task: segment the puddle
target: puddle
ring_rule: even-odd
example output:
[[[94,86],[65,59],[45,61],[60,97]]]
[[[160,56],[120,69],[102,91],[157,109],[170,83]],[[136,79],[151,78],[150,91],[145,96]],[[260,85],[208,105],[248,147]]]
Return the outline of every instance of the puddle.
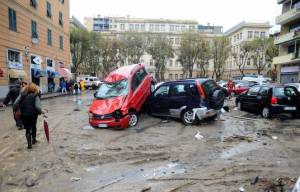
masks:
[[[225,149],[221,155],[222,160],[223,159],[227,159],[244,153],[252,151],[258,148],[259,147],[258,143],[241,143],[236,146],[230,149],[226,150]]]
[[[94,130],[94,128],[92,126],[88,125],[85,126],[81,129],[88,130]]]

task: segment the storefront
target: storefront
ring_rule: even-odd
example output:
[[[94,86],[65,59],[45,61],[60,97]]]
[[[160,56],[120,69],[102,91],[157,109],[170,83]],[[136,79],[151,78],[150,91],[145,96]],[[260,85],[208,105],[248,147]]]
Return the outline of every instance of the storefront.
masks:
[[[25,79],[27,75],[23,68],[22,57],[21,52],[17,50],[13,49],[8,49],[7,52],[8,71],[8,73],[9,85],[13,85],[18,80],[23,80]]]
[[[292,65],[288,66],[282,66],[280,72],[280,82],[284,84],[287,83],[292,83],[299,82],[300,78],[299,80],[299,73],[300,65]]]

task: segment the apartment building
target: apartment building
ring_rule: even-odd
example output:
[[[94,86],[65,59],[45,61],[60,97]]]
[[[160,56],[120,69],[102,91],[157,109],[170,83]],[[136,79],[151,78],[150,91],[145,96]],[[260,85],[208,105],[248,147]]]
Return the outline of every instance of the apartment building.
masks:
[[[268,38],[269,36],[269,31],[272,26],[267,22],[260,23],[254,22],[246,22],[244,21],[240,23],[231,28],[227,31],[225,32],[225,36],[229,39],[230,47],[230,53],[225,65],[225,69],[223,77],[225,79],[227,79],[241,75],[237,62],[241,59],[240,54],[241,50],[240,49],[242,44],[247,41],[251,41],[255,39],[256,38]],[[257,71],[254,65],[254,62],[259,62],[253,59],[254,58],[249,57],[244,68],[244,74],[257,74]]]
[[[0,98],[3,98],[8,91],[10,85],[14,84],[17,79],[21,79],[29,82],[33,82],[40,86],[42,93],[48,92],[50,87],[59,83],[59,78],[64,77],[64,74],[70,74],[71,57],[69,39],[69,0],[47,0],[43,1],[33,0],[1,0],[0,7],[1,16],[0,21],[1,26],[0,30]],[[64,72],[63,74],[58,72]]]
[[[300,59],[299,55],[300,31],[300,0],[277,0],[277,4],[282,4],[282,14],[276,17],[276,23],[281,26],[281,30],[280,34],[275,39],[275,43],[279,48],[279,56],[273,59],[273,64],[275,65],[277,73],[277,78],[281,83],[300,82]]]
[[[87,30],[105,33],[112,33],[117,35],[121,35],[125,32],[135,32],[149,34],[158,34],[156,33],[164,34],[171,40],[175,49],[180,45],[182,34],[189,31],[202,33],[204,37],[208,39],[212,39],[213,37],[222,35],[222,26],[201,25],[200,26],[196,20],[187,20],[165,19],[150,19],[125,17],[104,17],[98,16],[96,17],[91,17],[85,18],[85,25]],[[167,69],[165,75],[165,79],[170,80],[174,80],[184,78],[183,72],[181,64],[177,61],[178,57],[175,53],[175,57],[169,60],[166,65]],[[154,66],[154,62],[151,57],[151,55],[146,54],[141,57],[141,62],[145,64],[150,73],[154,73],[155,68]],[[193,77],[199,76],[200,70],[195,66]]]

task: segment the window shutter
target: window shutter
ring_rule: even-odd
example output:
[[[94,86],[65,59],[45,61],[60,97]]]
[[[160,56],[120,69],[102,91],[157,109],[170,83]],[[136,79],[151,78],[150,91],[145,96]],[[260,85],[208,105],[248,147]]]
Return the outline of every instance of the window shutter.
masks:
[[[12,13],[13,11],[13,23],[14,21],[13,27],[16,32],[17,28],[17,24],[16,11],[13,10]]]

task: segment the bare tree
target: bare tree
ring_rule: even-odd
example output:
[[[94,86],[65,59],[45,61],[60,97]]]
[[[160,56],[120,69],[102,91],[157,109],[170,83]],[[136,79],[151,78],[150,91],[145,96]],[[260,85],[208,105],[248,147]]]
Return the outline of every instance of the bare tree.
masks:
[[[240,49],[236,51],[232,51],[231,49],[231,55],[235,64],[237,65],[239,70],[242,75],[243,76],[244,76],[244,72],[246,64],[248,60],[251,56],[252,44],[249,42],[245,42],[240,45]]]
[[[166,64],[169,59],[174,57],[174,50],[172,44],[172,42],[164,35],[159,35],[157,34],[154,36],[149,37],[148,41],[149,43],[149,47],[147,48],[147,52],[151,55],[153,60],[154,60],[155,70],[155,78],[159,81],[164,81],[164,75],[166,68]]]
[[[213,39],[212,48],[212,54],[214,65],[214,69],[212,77],[213,78],[215,77],[218,82],[220,80],[223,73],[224,73],[224,69],[226,60],[228,57],[229,43],[226,37],[217,37]]]

